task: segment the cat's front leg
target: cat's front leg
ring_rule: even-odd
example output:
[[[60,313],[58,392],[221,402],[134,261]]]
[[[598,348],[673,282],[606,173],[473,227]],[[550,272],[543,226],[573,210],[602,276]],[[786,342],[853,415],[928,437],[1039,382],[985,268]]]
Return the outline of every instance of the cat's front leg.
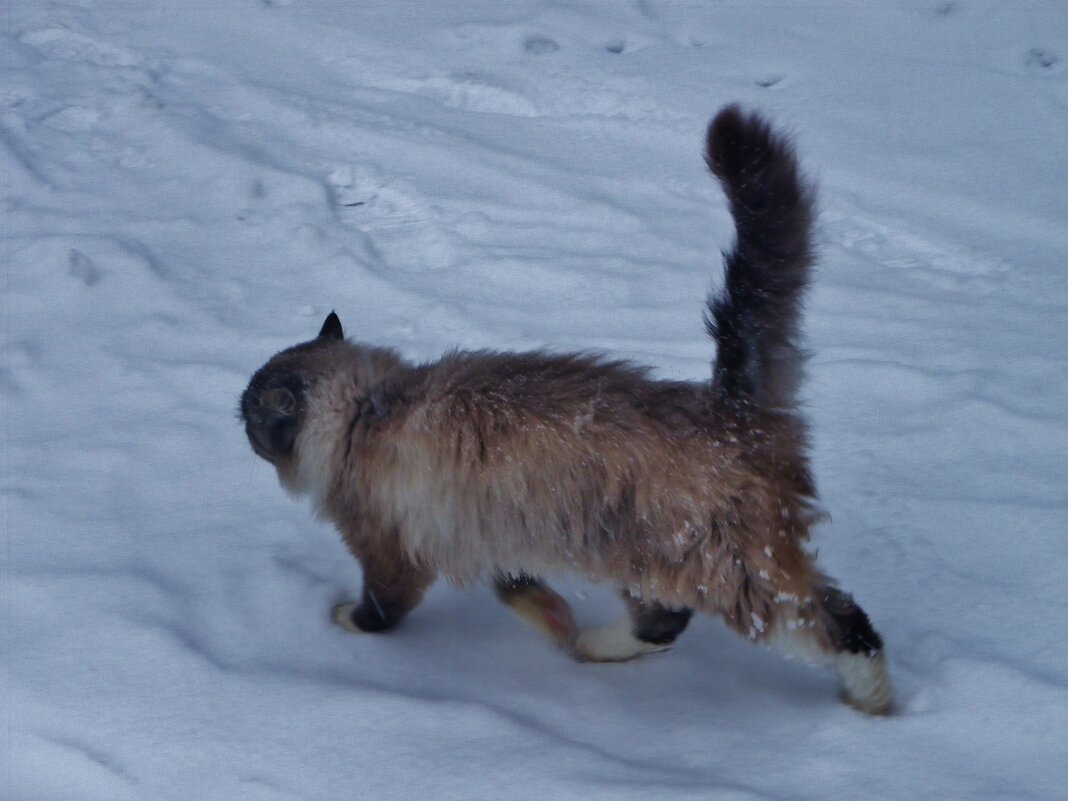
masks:
[[[345,537],[363,567],[364,583],[360,601],[337,604],[331,611],[331,620],[345,631],[363,633],[381,633],[395,628],[420,601],[435,578],[434,572],[417,564],[403,552],[395,538],[358,539]]]

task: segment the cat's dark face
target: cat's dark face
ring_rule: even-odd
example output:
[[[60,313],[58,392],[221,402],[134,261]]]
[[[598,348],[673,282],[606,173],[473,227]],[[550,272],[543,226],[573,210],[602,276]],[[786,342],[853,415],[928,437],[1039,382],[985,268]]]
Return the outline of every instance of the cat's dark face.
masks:
[[[240,416],[253,451],[278,468],[283,468],[292,459],[297,438],[305,418],[307,397],[319,373],[320,356],[344,338],[341,324],[336,315],[332,312],[326,319],[317,338],[285,350],[272,357],[252,378],[240,401]]]

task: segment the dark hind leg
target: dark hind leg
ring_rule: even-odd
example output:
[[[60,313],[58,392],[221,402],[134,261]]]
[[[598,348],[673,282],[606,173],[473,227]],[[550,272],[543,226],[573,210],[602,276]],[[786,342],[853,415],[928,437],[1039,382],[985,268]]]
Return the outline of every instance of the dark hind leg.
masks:
[[[817,598],[825,618],[831,644],[836,652],[861,655],[871,657],[881,653],[884,641],[872,625],[867,615],[850,595],[833,586],[824,586],[819,589]]]
[[[840,678],[843,700],[859,710],[872,715],[887,715],[892,709],[892,689],[886,665],[882,639],[863,610],[849,594],[829,585],[814,587],[811,607],[799,609],[796,618],[781,620],[770,635],[770,642],[785,653],[800,656],[813,664],[834,666]]]
[[[590,661],[608,662],[625,661],[644,655],[668,650],[689,623],[693,610],[686,607],[668,607],[654,600],[648,601],[633,596],[627,591],[623,591],[623,597],[628,607],[629,615],[611,625],[583,632],[576,641],[576,650],[581,657]]]
[[[687,607],[667,607],[655,601],[648,603],[628,595],[627,600],[631,610],[632,633],[640,641],[654,645],[663,646],[671,645],[686,628],[693,614],[693,610]]]
[[[834,587],[821,587],[817,597],[833,654],[833,662],[841,680],[843,700],[861,711],[875,715],[889,714],[892,707],[892,690],[886,666],[882,638],[874,628],[867,615],[851,596]]]
[[[573,650],[577,630],[570,606],[566,600],[540,579],[523,573],[517,575],[499,574],[494,578],[494,588],[499,599],[513,610],[515,614],[551,639],[559,646],[569,651]]]

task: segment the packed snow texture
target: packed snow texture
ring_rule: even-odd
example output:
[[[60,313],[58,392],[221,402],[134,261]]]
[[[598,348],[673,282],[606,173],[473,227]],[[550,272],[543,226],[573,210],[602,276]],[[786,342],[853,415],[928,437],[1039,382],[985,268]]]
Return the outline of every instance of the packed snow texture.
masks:
[[[0,22],[0,337],[2,585],[0,592],[0,799],[22,799],[846,799],[1068,799],[1068,421],[1068,4],[974,0],[873,3],[632,2],[257,0],[5,0]],[[578,665],[512,618],[485,587],[461,592],[439,584],[400,630],[387,636],[354,636],[329,625],[330,606],[357,593],[361,574],[333,531],[280,491],[271,468],[252,454],[233,412],[248,375],[276,350],[313,336],[326,313],[336,308],[349,334],[427,360],[452,347],[588,349],[652,364],[663,377],[705,380],[713,351],[701,328],[702,296],[721,279],[718,252],[733,236],[722,197],[700,161],[705,123],[719,106],[737,100],[790,129],[821,192],[820,265],[804,323],[813,355],[805,392],[823,501],[833,519],[815,534],[822,566],[859,599],[883,634],[900,698],[897,716],[871,720],[836,702],[833,676],[746,643],[709,618],[695,622],[671,654],[620,665]],[[610,588],[560,582],[583,626],[607,623],[622,609]]]

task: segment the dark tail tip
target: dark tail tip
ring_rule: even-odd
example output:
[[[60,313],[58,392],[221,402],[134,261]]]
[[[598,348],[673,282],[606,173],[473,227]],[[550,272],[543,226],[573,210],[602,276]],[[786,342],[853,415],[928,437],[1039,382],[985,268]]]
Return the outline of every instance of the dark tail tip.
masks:
[[[750,166],[753,160],[749,153],[753,148],[754,140],[766,140],[771,136],[770,126],[755,114],[747,114],[735,103],[722,108],[709,124],[707,135],[706,152],[706,162],[713,173],[722,180],[728,181],[746,167]],[[757,136],[752,136],[755,128]]]
[[[780,223],[772,232],[780,236],[789,233],[780,226],[788,221],[793,233],[808,234],[811,208],[814,202],[814,192],[800,175],[793,147],[788,136],[775,131],[767,120],[757,113],[745,112],[736,105],[728,105],[714,117],[708,128],[705,159],[709,168],[722,184],[738,226],[740,239],[744,240],[753,225],[773,219]],[[806,248],[793,237],[787,237],[792,251]]]

